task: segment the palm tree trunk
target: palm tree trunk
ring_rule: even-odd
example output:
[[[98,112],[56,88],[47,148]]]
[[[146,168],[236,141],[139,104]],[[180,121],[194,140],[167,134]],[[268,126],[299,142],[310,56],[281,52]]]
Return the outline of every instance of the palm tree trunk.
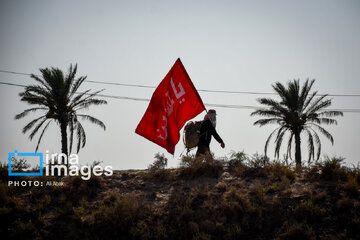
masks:
[[[67,133],[66,128],[67,130],[67,124],[66,120],[62,119],[60,121],[61,137],[62,153],[66,154],[66,156],[68,155],[67,144]]]
[[[301,132],[298,128],[294,131],[295,143],[295,158],[296,166],[301,166],[301,143],[300,132]]]

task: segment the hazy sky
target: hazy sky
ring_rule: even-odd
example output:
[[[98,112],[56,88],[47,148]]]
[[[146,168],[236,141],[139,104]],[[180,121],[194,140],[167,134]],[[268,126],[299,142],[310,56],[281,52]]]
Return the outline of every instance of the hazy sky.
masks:
[[[339,94],[360,94],[360,1],[287,1],[76,1],[8,1],[0,0],[0,70],[39,74],[39,68],[58,67],[66,71],[71,63],[78,63],[78,76],[87,75],[89,80],[157,86],[170,69],[176,59],[180,57],[195,86],[200,89],[263,92],[272,92],[271,84],[277,81],[284,83],[292,79],[316,79],[313,89],[322,93]],[[134,133],[136,127],[147,107],[148,102],[126,100],[106,99],[109,105],[91,108],[87,113],[103,120],[107,127],[106,131],[89,123],[84,124],[87,135],[87,146],[79,152],[80,163],[86,164],[98,160],[117,169],[144,168],[151,164],[155,153],[166,153],[171,167],[178,166],[180,153],[185,149],[180,139],[173,158],[164,149]],[[216,141],[212,140],[211,147],[218,157],[227,156],[232,150],[243,151],[249,154],[262,153],[266,138],[276,126],[258,127],[252,124],[258,119],[249,115],[253,110],[224,108],[218,107],[218,132],[225,142],[226,148],[222,150]],[[14,120],[14,116],[30,106],[20,101],[18,93],[24,89],[19,87],[0,85],[0,107],[1,111],[0,134],[0,154],[3,162],[7,162],[7,154],[17,149],[21,152],[34,152],[37,142],[36,136],[31,142],[21,131],[25,124],[37,116],[33,114],[21,120]],[[343,156],[349,164],[358,164],[360,154],[360,113],[345,113],[344,117],[338,119],[339,125],[326,127],[336,139],[333,147],[327,139],[322,138],[323,154]],[[258,105],[256,99],[263,95],[232,94],[199,92],[204,102],[215,104]],[[82,90],[87,89],[97,90],[105,88],[104,94],[129,97],[150,98],[154,89],[115,86],[89,83],[83,83]],[[61,152],[60,131],[58,124],[52,124],[42,142],[39,151]],[[360,109],[360,97],[333,97],[333,109]],[[0,73],[0,81],[21,84],[33,84],[33,80],[27,76]],[[268,155],[273,157],[273,144]],[[203,119],[203,112],[195,119]],[[303,157],[308,157],[304,150]]]

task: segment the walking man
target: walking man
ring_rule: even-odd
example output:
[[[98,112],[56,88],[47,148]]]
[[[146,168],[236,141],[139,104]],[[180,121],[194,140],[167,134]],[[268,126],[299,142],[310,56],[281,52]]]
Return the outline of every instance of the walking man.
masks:
[[[212,136],[219,142],[222,148],[226,147],[225,146],[224,142],[218,134],[215,128],[216,128],[216,112],[214,109],[210,109],[205,116],[202,124],[200,130],[200,135],[197,152],[196,151],[196,156],[204,155],[211,152],[209,147],[211,140]]]

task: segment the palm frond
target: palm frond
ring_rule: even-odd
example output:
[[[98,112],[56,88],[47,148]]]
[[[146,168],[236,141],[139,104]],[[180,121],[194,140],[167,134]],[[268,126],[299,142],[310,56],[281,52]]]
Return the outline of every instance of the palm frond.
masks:
[[[294,136],[294,133],[290,131],[290,134],[288,142],[287,151],[286,157],[290,157],[290,159],[292,159],[291,154],[292,145],[292,141]]]
[[[106,130],[106,127],[104,123],[100,120],[96,118],[89,115],[79,114],[77,116],[82,118],[83,119],[89,120],[90,122],[101,127],[105,130]]]
[[[52,121],[51,119],[45,126],[43,129],[41,134],[38,140],[38,141],[35,152],[37,152],[37,151],[39,147],[39,145],[41,141],[44,134],[44,133],[48,127],[49,125]]]
[[[32,140],[35,135],[40,128],[48,119],[46,118],[40,122],[33,130],[29,136],[30,140]]]
[[[52,97],[51,92],[49,92],[46,88],[39,86],[34,85],[30,85],[25,88],[25,91],[34,95],[43,97],[47,99],[51,99]]]
[[[316,79],[314,79],[309,82],[309,79],[307,79],[302,88],[299,98],[299,106],[298,110],[301,112],[302,112],[306,103],[306,100],[311,89],[313,84],[314,84],[315,80]]]
[[[77,154],[80,150],[80,147],[84,147],[86,143],[86,135],[84,130],[80,122],[77,122],[77,127],[76,125],[77,133],[77,137],[78,141],[77,146]]]
[[[321,150],[321,142],[319,137],[317,133],[313,129],[309,128],[306,128],[311,131],[314,139],[315,139],[315,142],[317,146],[317,155],[316,159],[318,160],[320,158]]]
[[[309,115],[309,114],[317,112],[312,110],[319,107],[318,106],[320,103],[321,105],[322,100],[328,95],[323,95],[321,96],[310,103],[310,104],[307,108],[306,110],[305,108],[305,114]]]
[[[284,126],[280,128],[278,132],[277,137],[275,141],[275,158],[279,158],[279,154],[281,146],[283,139],[284,134],[285,134],[287,129]]]
[[[313,137],[310,131],[310,130],[307,129],[305,130],[308,136],[308,152],[309,156],[308,158],[308,162],[310,162],[312,156],[313,160],[314,158],[314,142]]]
[[[339,111],[324,111],[319,113],[318,112],[318,116],[332,117],[343,116],[343,112]]]
[[[42,70],[41,68],[39,69],[42,75],[43,80],[44,80],[49,87],[49,89],[53,90],[54,89],[57,87],[55,86],[54,85],[53,77],[51,69],[47,68],[43,68]]]
[[[64,80],[65,85],[64,83],[65,92],[66,92],[68,97],[70,98],[72,96],[71,93],[71,88],[73,84],[77,70],[77,64],[75,64],[74,69],[71,63],[68,72]]]
[[[268,137],[265,143],[264,150],[265,156],[267,156],[267,150],[269,142],[272,137],[281,127],[279,127],[274,130],[273,131]]]
[[[280,103],[275,100],[268,98],[262,98],[257,100],[261,104],[266,105],[271,107],[271,109],[276,110],[280,112],[284,112],[287,110],[280,104],[282,103]]]
[[[70,90],[70,97],[71,97],[76,93],[78,89],[81,85],[86,79],[87,77],[85,76],[81,76],[83,77],[78,78],[73,84]]]
[[[36,121],[37,123],[40,119],[45,118],[45,116],[41,116],[37,118],[28,123],[23,129],[22,132],[25,133],[34,126],[35,123],[36,125]]]
[[[273,110],[265,109],[259,109],[255,110],[255,111],[251,113],[251,116],[259,115],[260,116],[275,117],[279,117],[283,114],[281,112]]]
[[[80,99],[80,98],[75,101],[75,97],[71,102],[71,105],[74,109],[77,106],[82,104],[88,100],[91,99],[99,93],[105,90],[103,89],[98,91],[97,91],[93,93],[90,94],[86,93],[81,95],[85,96],[83,95],[88,95],[88,96],[82,99]]]
[[[81,93],[80,93],[75,97],[72,99],[70,104],[73,109],[76,105],[74,104],[77,104],[82,97],[88,95],[88,93],[92,90],[90,89],[89,89],[85,91]]]
[[[75,76],[77,72],[77,64],[75,64],[74,68],[72,64],[71,63],[68,71],[68,74],[66,75],[65,80],[69,86],[70,87],[72,85],[75,78]]]
[[[64,75],[63,71],[57,68],[52,67],[51,72],[53,76],[53,79],[55,79],[58,81],[54,81],[54,84],[59,85],[64,85],[65,81]]]
[[[69,151],[68,153],[71,154],[72,150],[73,141],[74,129],[74,121],[72,118],[70,122],[69,121],[70,136]]]
[[[287,92],[288,92],[288,96],[285,103],[284,101],[284,103],[288,108],[291,111],[298,111],[299,107],[299,94],[300,88],[299,84],[300,80],[298,79],[299,80],[294,80],[288,83],[288,87]]]
[[[33,93],[26,92],[22,92],[18,94],[21,98],[21,101],[27,102],[28,104],[37,105],[48,106],[48,99],[45,98],[45,97],[32,94]]]
[[[65,94],[64,89],[64,77],[63,73],[60,69],[52,67],[51,69],[49,68],[40,69],[40,71],[45,82],[48,84],[52,94],[54,97],[55,98],[64,97],[63,95]]]
[[[268,124],[272,124],[274,123],[281,124],[282,120],[281,118],[270,118],[266,119],[260,119],[255,122],[254,121],[254,125],[259,125],[260,127],[265,125]]]
[[[337,125],[337,120],[328,118],[319,118],[321,124],[325,124],[330,125],[332,124]]]
[[[320,124],[321,122],[319,118],[315,116],[311,117],[308,117],[307,120],[308,123],[316,123]]]
[[[317,94],[318,92],[317,91],[313,92],[310,96],[310,97],[307,98],[304,103],[302,107],[301,112],[305,112],[305,111],[309,105],[311,102],[312,104],[312,102],[314,98]]]
[[[32,108],[24,110],[23,112],[16,115],[15,114],[15,119],[20,119],[26,116],[28,113],[33,112],[40,110],[47,110],[47,108],[43,107],[35,107],[37,108]]]
[[[88,108],[92,105],[98,105],[107,104],[107,101],[106,100],[96,99],[89,99],[76,106],[75,110],[87,109]]]
[[[30,77],[34,79],[34,80],[38,82],[49,91],[51,91],[51,88],[48,83],[39,77],[33,74],[31,74]]]
[[[272,86],[275,91],[276,91],[282,100],[283,102],[287,102],[289,98],[289,95],[287,90],[284,85],[279,82],[277,82],[273,85]]]
[[[322,109],[325,108],[329,107],[331,105],[331,101],[332,100],[328,99],[324,101],[322,101],[312,108],[307,111],[308,114],[312,114],[317,112]]]
[[[332,144],[334,143],[334,141],[333,137],[329,132],[319,125],[317,124],[312,124],[312,126],[313,126],[322,133],[325,137],[329,139]]]

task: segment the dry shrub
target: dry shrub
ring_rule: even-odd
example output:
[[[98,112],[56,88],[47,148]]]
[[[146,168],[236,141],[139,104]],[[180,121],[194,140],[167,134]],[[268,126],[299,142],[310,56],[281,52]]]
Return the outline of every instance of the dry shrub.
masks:
[[[172,181],[176,179],[176,175],[174,175],[172,171],[168,169],[151,169],[146,172],[145,171],[142,175],[143,180],[147,181],[151,180],[166,181]]]
[[[9,178],[8,173],[8,164],[2,163],[0,163],[0,181],[7,182]]]
[[[351,177],[350,176],[345,184],[343,184],[343,189],[347,195],[351,197],[356,198],[360,195],[359,194],[360,187],[356,178],[352,176]]]
[[[309,198],[311,199],[303,199],[296,207],[294,211],[294,216],[297,221],[312,224],[320,221],[322,217],[326,215],[326,210],[322,208],[317,204],[315,202],[313,198]]]
[[[290,181],[287,177],[283,176],[281,176],[281,180],[279,181],[274,182],[269,186],[266,188],[266,192],[269,193],[281,192],[286,193],[286,191],[291,191],[290,186],[291,186]]]
[[[155,180],[164,181],[175,180],[176,176],[170,173],[172,173],[172,172],[166,168],[168,161],[164,154],[156,153],[154,157],[155,159],[153,163],[148,166],[148,171],[144,172],[142,176],[144,180]]]
[[[228,163],[229,169],[233,169],[241,167],[244,167],[246,164],[247,159],[248,159],[246,155],[242,150],[242,152],[238,152],[232,151],[230,157],[230,159]]]
[[[227,184],[223,182],[220,182],[215,185],[215,189],[216,189],[220,192],[225,192],[227,188]]]
[[[249,191],[250,196],[252,196],[255,202],[259,204],[264,204],[266,202],[265,195],[265,190],[263,185],[260,181],[256,180],[255,180],[254,184],[250,187],[250,193]]]
[[[294,223],[290,224],[289,222],[285,222],[283,226],[281,231],[282,231],[276,239],[279,240],[313,240],[317,239],[315,233],[311,227],[309,225],[305,224]]]
[[[283,177],[285,177],[291,181],[292,181],[295,179],[295,175],[294,171],[290,169],[291,168],[279,162],[273,162],[271,163],[270,163],[265,166],[265,170],[269,179],[271,180],[278,181],[282,181],[283,179]]]
[[[83,198],[92,198],[96,197],[99,192],[103,187],[104,183],[102,176],[93,176],[88,180],[84,180],[79,176],[69,176],[64,179],[64,180],[66,188],[69,192],[67,192],[68,196],[76,203],[77,203]]]
[[[222,208],[227,219],[235,221],[242,218],[241,217],[248,211],[252,208],[251,204],[247,195],[238,191],[237,189],[231,187],[230,191],[226,192],[223,197]]]
[[[347,196],[342,197],[344,198],[339,199],[334,207],[334,213],[336,217],[336,219],[335,217],[337,227],[343,231],[346,232],[347,237],[353,239],[360,239],[359,225],[360,221],[359,222],[360,216],[360,203],[357,201],[355,201]]]
[[[165,156],[164,154],[156,153],[154,157],[155,159],[155,160],[152,164],[148,166],[148,169],[153,170],[165,169],[167,165],[168,161],[168,160]]]
[[[151,212],[148,205],[146,205],[144,199],[141,195],[132,194],[128,194],[123,196],[114,197],[116,200],[107,205],[103,204],[103,203],[97,206],[89,206],[84,200],[79,208],[80,210],[75,211],[76,216],[88,230],[85,234],[85,238],[98,239],[108,239],[112,238],[119,239],[128,239],[132,237],[132,232],[137,226],[138,222]]]
[[[220,161],[213,158],[213,156],[209,154],[205,154],[207,155],[197,157],[191,156],[183,156],[181,160],[181,166],[180,170],[179,177],[188,179],[192,179],[200,177],[211,177],[218,178],[220,175],[223,169],[223,162]]]
[[[319,166],[320,170],[320,176],[322,179],[329,180],[335,180],[335,181],[339,180],[343,180],[343,181],[347,179],[347,169],[341,166],[342,162],[346,159],[345,158],[339,157],[331,157],[333,158],[326,157],[326,159],[322,162],[321,162]]]

